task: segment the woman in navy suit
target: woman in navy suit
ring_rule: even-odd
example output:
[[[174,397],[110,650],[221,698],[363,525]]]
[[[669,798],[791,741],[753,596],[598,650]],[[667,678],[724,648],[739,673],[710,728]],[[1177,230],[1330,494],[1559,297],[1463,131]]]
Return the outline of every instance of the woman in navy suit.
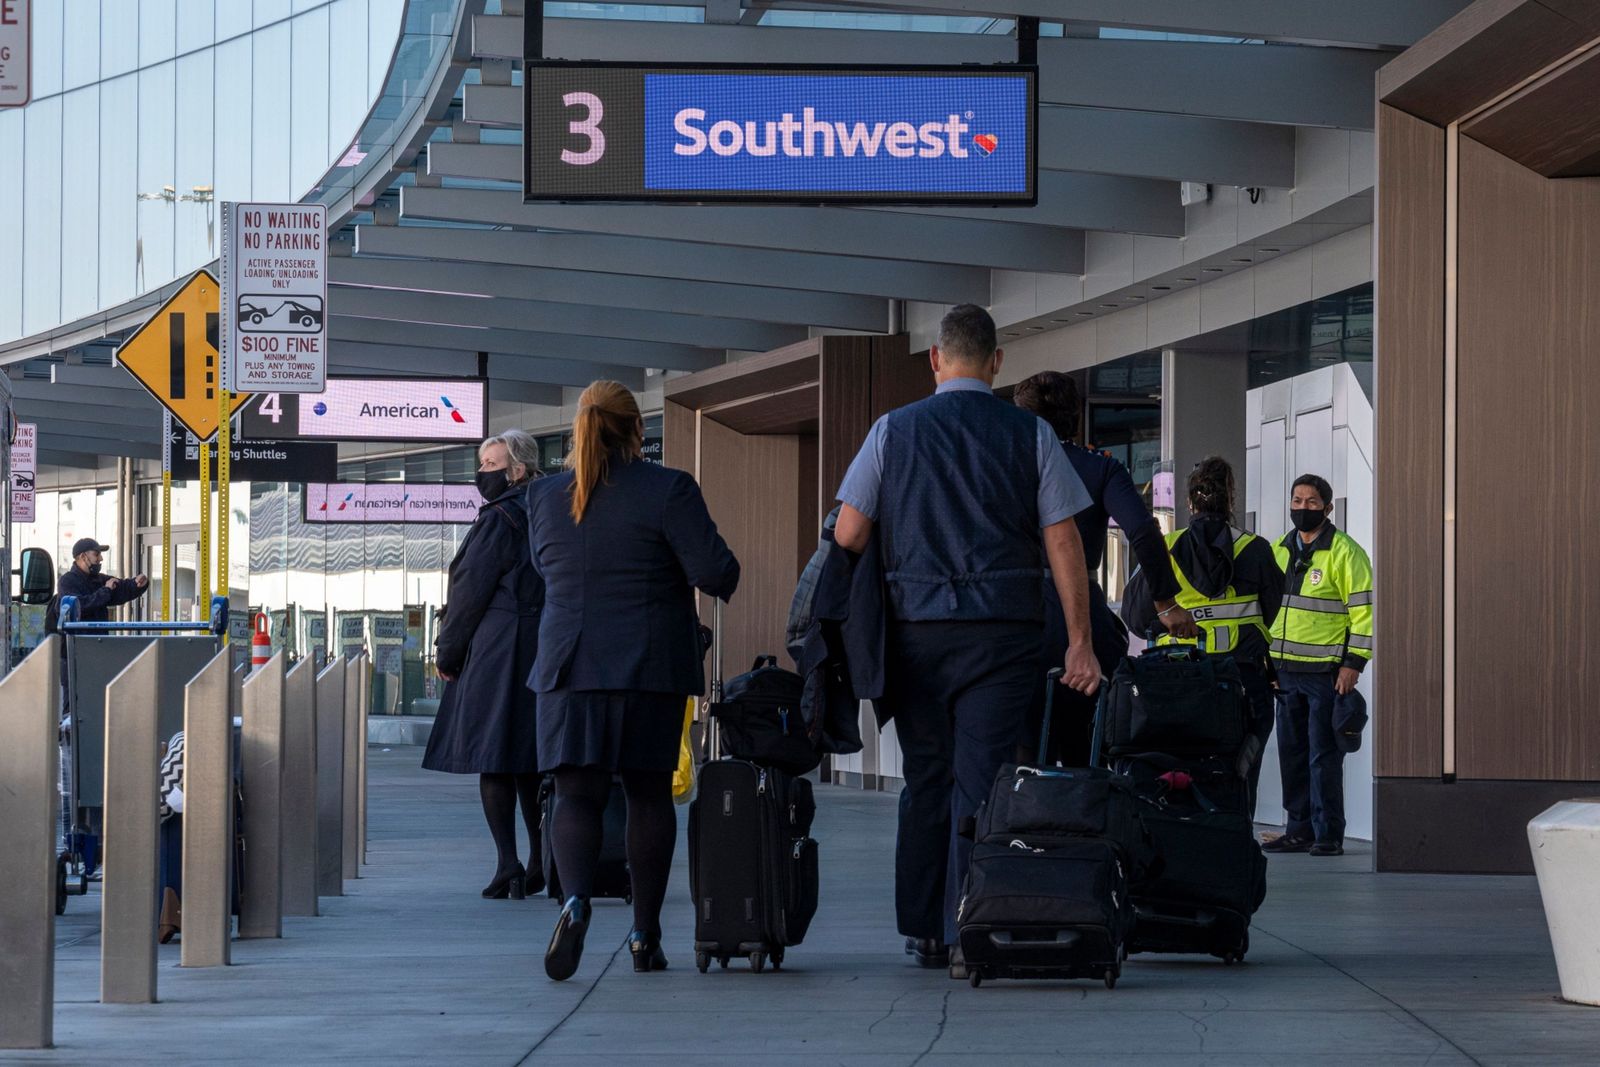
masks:
[[[555,775],[555,803],[550,834],[566,899],[544,960],[548,976],[563,981],[577,970],[590,917],[589,900],[601,842],[602,820],[613,774],[620,774],[627,801],[626,847],[634,900],[634,927],[629,942],[636,972],[665,969],[659,923],[676,839],[676,816],[671,791],[686,699],[705,690],[694,588],[726,601],[737,588],[740,566],[715,527],[693,477],[641,459],[643,424],[635,397],[620,383],[599,380],[580,395],[568,472],[532,483],[527,496],[530,547],[535,567],[546,583],[538,655],[527,683],[538,695],[539,769]]]

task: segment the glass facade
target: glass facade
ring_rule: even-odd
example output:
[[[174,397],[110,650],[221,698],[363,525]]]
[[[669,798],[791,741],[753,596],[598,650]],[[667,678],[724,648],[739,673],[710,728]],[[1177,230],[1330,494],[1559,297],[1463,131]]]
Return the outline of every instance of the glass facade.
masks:
[[[0,343],[48,331],[159,288],[215,259],[218,251],[218,203],[225,200],[294,201],[307,196],[347,151],[385,91],[399,41],[434,32],[456,2],[389,0],[54,0],[33,5],[33,102],[0,116],[0,275]]]

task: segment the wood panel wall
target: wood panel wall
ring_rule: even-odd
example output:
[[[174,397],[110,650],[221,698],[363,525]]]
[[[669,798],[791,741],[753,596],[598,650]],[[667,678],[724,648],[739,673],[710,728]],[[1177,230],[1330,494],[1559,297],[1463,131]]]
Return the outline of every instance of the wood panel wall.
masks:
[[[818,486],[819,516],[824,516],[832,509],[843,477],[875,419],[871,404],[872,337],[840,337],[826,339],[820,362],[819,482]]]
[[[1374,672],[1379,712],[1375,717],[1374,774],[1380,777],[1436,777],[1442,772],[1443,676],[1443,513],[1445,130],[1380,103],[1378,120],[1377,287],[1377,398],[1383,414],[1377,421],[1377,530],[1374,559],[1379,594]]]
[[[1457,731],[1460,778],[1600,780],[1600,717],[1595,714],[1595,694],[1600,691],[1600,655],[1588,623],[1600,613],[1600,572],[1591,564],[1593,519],[1600,504],[1600,314],[1600,179],[1550,180],[1465,137],[1460,154],[1458,549]]]

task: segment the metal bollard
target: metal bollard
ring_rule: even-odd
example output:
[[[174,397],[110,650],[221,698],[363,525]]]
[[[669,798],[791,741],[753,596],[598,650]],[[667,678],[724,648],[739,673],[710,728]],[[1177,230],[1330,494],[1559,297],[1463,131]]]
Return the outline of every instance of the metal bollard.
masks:
[[[0,1049],[47,1048],[53,1044],[56,827],[60,816],[58,743],[61,637],[52,635],[9,675],[0,680],[0,706],[7,710],[0,718],[0,778],[9,796],[0,827],[0,941]]]
[[[344,719],[346,664],[342,656],[328,664],[316,680],[316,714],[317,896],[342,896],[342,823],[345,726]]]
[[[359,821],[359,857],[361,866],[368,863],[368,798],[369,720],[374,668],[369,658],[362,673],[362,688],[361,713],[358,733],[360,738],[360,775],[358,795]]]
[[[233,734],[234,692],[230,650],[224,648],[185,686],[185,734],[183,868],[183,925],[180,960],[183,967],[212,967],[229,965],[232,927],[231,896],[235,836]]]
[[[361,734],[364,688],[361,681],[371,663],[363,651],[351,659],[347,665],[344,714],[344,757],[342,803],[342,877],[347,880],[359,878],[359,859],[361,756],[365,748],[365,737]]]
[[[240,874],[240,903],[239,936],[243,938],[273,938],[282,937],[282,885],[284,732],[285,720],[284,689],[284,654],[280,652],[250,674],[243,687],[241,747],[241,791],[244,798],[243,831],[248,860]]]
[[[317,916],[317,780],[315,663],[304,658],[288,671],[284,681],[284,739],[282,785],[282,850],[280,856],[282,913],[286,916]]]
[[[106,848],[102,892],[100,996],[103,1003],[154,1003],[157,999],[157,916],[159,811],[158,700],[162,653],[161,641],[154,641],[106,686],[106,707],[116,711],[105,718],[104,840]]]

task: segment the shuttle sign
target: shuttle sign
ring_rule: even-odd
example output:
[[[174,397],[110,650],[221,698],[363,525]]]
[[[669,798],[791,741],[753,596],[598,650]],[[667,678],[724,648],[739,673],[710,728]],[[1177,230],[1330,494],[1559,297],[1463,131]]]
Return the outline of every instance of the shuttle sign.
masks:
[[[223,359],[231,377],[224,384],[236,392],[322,393],[326,382],[327,296],[326,208],[322,205],[229,203],[225,207],[222,266]]]

